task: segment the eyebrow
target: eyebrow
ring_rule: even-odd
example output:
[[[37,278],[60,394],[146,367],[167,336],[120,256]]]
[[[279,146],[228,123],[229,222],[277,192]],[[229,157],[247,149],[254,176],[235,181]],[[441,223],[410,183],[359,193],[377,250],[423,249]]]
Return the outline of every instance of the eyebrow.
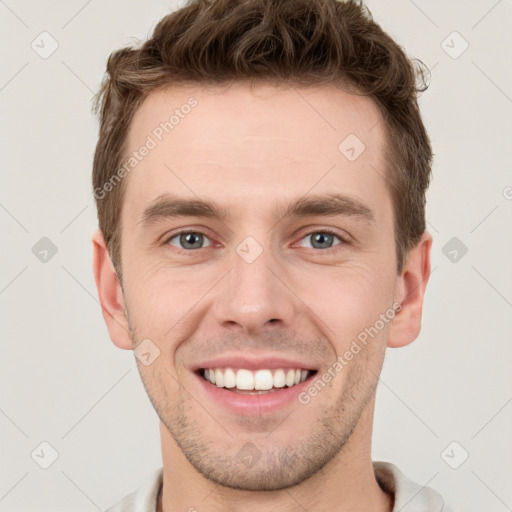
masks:
[[[321,194],[309,195],[290,202],[284,209],[278,209],[274,212],[279,219],[315,216],[352,216],[375,225],[375,215],[373,211],[359,200],[351,196],[339,194]],[[187,199],[164,193],[145,209],[142,215],[142,219],[139,223],[146,227],[163,220],[182,217],[196,217],[216,219],[224,221],[230,217],[227,209],[209,201],[198,199]]]

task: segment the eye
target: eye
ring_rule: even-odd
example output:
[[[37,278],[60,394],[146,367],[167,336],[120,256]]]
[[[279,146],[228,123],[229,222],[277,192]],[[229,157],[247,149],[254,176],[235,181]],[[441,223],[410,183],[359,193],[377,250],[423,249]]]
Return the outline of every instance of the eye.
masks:
[[[195,250],[203,248],[203,244],[205,239],[209,240],[206,234],[198,231],[182,231],[173,235],[165,242],[179,249],[190,250]],[[172,241],[177,238],[177,244],[172,242]],[[208,246],[212,245],[210,242]]]
[[[340,235],[333,231],[329,230],[319,230],[317,231],[313,231],[305,235],[301,240],[309,240],[310,244],[309,248],[318,249],[322,249],[324,250],[333,248],[332,244],[333,244],[334,239],[338,239],[342,243],[336,245],[340,245],[347,242],[343,239]]]

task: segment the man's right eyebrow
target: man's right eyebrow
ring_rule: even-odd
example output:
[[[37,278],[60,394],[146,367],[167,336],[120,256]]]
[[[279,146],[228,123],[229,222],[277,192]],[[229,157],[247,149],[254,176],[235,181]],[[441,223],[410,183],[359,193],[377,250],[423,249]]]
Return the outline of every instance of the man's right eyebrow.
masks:
[[[190,216],[217,219],[223,221],[228,217],[226,210],[210,202],[199,199],[187,199],[181,198],[168,194],[164,194],[160,196],[145,209],[142,215],[142,219],[138,223],[146,227],[163,220],[174,218]]]

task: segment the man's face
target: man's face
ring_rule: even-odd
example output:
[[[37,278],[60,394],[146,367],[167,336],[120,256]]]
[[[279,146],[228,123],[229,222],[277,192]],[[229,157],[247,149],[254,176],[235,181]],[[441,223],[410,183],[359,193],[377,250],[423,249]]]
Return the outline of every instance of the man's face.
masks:
[[[332,369],[337,357],[342,358],[357,337],[391,309],[396,297],[397,283],[392,204],[384,179],[384,127],[378,109],[371,100],[332,88],[302,89],[257,87],[253,92],[243,83],[226,89],[179,87],[150,95],[134,116],[129,139],[129,152],[139,149],[151,137],[157,144],[128,176],[122,212],[122,244],[123,298],[134,346],[149,338],[161,353],[149,366],[137,361],[144,385],[177,453],[179,447],[192,465],[207,478],[228,486],[254,490],[283,488],[303,481],[341,453],[357,453],[354,437],[366,435],[371,422],[374,394],[385,351],[390,322],[384,324],[349,362]],[[173,200],[210,202],[226,214],[223,218],[192,214],[172,216]],[[192,97],[198,102],[167,134],[156,128]],[[273,390],[246,391],[217,386],[221,381],[250,389],[252,380]],[[285,213],[291,203],[321,198],[312,208]],[[331,369],[331,379],[313,396],[307,391]],[[336,211],[321,209],[335,203],[321,197],[329,195],[347,199]],[[205,371],[217,376],[215,384],[204,379]],[[307,379],[295,386],[296,370]]]

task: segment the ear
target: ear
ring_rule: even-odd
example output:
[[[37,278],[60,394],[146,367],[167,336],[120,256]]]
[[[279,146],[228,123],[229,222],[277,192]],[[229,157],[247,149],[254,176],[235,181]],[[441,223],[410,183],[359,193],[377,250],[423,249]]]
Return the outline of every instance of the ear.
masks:
[[[420,332],[423,301],[426,288],[431,271],[430,256],[432,241],[432,237],[426,230],[416,246],[409,251],[401,274],[397,278],[397,283],[395,293],[395,302],[402,305],[395,315],[389,331],[388,346],[396,348],[407,345],[416,339]]]
[[[109,255],[103,235],[99,229],[92,235],[93,251],[93,268],[94,276],[104,319],[108,329],[111,340],[117,347],[128,350],[132,350],[132,344],[129,332],[129,326],[126,315],[126,311],[122,289]]]

